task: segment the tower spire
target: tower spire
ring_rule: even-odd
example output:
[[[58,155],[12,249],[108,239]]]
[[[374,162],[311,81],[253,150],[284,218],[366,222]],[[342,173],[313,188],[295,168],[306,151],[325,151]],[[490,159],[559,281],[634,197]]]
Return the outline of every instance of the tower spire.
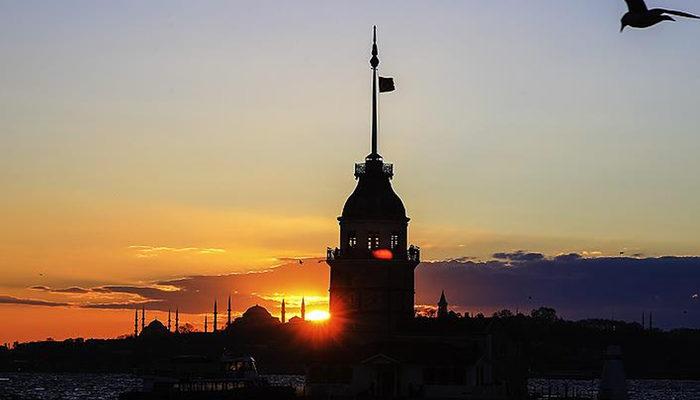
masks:
[[[372,152],[368,158],[372,159],[376,159],[380,158],[378,151],[378,132],[377,100],[377,68],[379,64],[378,53],[378,49],[376,39],[376,25],[373,28],[373,35],[372,56],[370,60],[370,64],[372,68],[372,121],[371,140]]]
[[[306,298],[302,297],[300,313],[301,315],[301,319],[304,320],[305,320],[306,309],[305,304],[305,299]]]
[[[441,294],[441,296],[438,303],[438,309],[437,314],[438,318],[442,319],[448,317],[448,303],[445,296],[444,289]]]
[[[176,307],[175,318],[175,333],[179,333],[179,307]]]
[[[145,305],[143,305],[142,308],[141,325],[141,331],[143,331],[145,327]]]

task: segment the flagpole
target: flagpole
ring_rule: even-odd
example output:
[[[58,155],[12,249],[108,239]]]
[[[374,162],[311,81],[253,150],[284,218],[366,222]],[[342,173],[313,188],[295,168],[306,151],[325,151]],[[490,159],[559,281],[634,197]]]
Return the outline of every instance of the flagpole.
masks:
[[[372,56],[370,63],[373,71],[372,76],[372,139],[371,143],[372,147],[371,157],[374,159],[380,158],[378,157],[377,118],[377,68],[379,64],[378,53],[376,41],[376,26],[373,26],[373,39]]]

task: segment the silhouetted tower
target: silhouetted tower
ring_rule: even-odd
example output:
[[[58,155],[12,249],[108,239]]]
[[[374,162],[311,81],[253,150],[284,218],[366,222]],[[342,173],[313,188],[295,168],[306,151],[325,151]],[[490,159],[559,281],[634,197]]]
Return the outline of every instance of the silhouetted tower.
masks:
[[[143,331],[145,327],[145,306],[142,306],[142,310],[141,327],[141,331]]]
[[[402,201],[392,188],[393,164],[385,163],[378,151],[377,101],[378,83],[377,68],[379,64],[375,27],[370,64],[372,68],[372,97],[371,152],[362,163],[355,164],[355,177],[358,181],[356,188],[346,201],[341,215],[338,219],[340,227],[340,247],[327,250],[327,261],[330,266],[330,312],[333,323],[342,325],[347,330],[361,331],[366,334],[386,335],[391,333],[397,325],[410,320],[414,317],[414,270],[419,262],[419,248],[412,246],[408,247],[408,218]],[[389,78],[380,78],[379,91],[391,91],[394,87],[383,88]]]
[[[179,309],[180,308],[176,307],[175,320],[175,332],[178,333],[179,331]]]
[[[171,330],[171,311],[169,308],[168,313],[167,328],[170,333]]]
[[[134,335],[135,337],[138,336],[138,311],[139,310],[135,309],[134,320]]]
[[[204,322],[204,333],[208,333],[208,322],[207,315],[205,315]]]
[[[285,300],[283,297],[281,305],[281,322],[284,323],[286,322],[286,313]]]
[[[214,304],[213,323],[213,332],[217,332],[217,302],[215,299]]]
[[[302,298],[300,312],[302,321],[303,320],[305,320],[305,315],[306,311],[305,304],[305,299],[303,296]]]
[[[227,313],[227,327],[230,326],[231,322],[231,297],[229,294],[228,298]]]
[[[443,319],[448,317],[448,303],[445,296],[444,289],[441,294],[441,296],[438,303],[438,307],[437,316],[439,319]]]

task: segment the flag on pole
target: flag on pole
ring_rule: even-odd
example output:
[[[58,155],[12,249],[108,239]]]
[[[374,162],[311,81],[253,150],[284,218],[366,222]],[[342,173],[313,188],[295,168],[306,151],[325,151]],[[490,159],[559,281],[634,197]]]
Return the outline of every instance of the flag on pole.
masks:
[[[390,92],[395,90],[395,87],[393,78],[379,77],[378,78],[379,88],[379,92],[381,93],[386,92]]]

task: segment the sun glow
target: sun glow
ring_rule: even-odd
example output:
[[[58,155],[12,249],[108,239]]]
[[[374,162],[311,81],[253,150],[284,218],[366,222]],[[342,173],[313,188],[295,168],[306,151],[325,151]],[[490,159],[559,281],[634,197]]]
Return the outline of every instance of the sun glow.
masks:
[[[320,322],[325,321],[329,319],[330,318],[330,314],[326,311],[320,310],[312,310],[314,311],[309,311],[305,316],[307,321]]]

